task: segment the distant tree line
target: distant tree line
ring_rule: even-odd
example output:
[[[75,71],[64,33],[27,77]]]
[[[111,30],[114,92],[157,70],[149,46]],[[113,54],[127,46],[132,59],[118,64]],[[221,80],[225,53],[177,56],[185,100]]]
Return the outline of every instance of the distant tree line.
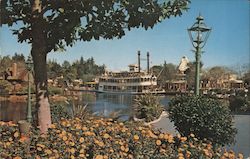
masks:
[[[209,68],[203,68],[203,64],[202,61],[200,65],[201,67],[201,80],[205,80],[208,79],[214,81],[225,78],[226,75],[235,74],[236,74],[238,78],[236,79],[240,79],[243,80],[243,81],[246,86],[250,86],[250,68],[245,70],[239,74],[239,70],[223,66],[216,66]],[[178,66],[174,64],[170,63],[165,63],[162,65],[156,65],[152,66],[151,71],[151,72],[157,76],[158,76],[158,80],[159,84],[163,84],[167,81],[173,81],[177,79],[178,70]],[[189,62],[188,66],[189,68],[185,71],[188,88],[188,89],[192,89],[194,88],[195,80],[195,62]]]
[[[19,68],[21,68],[25,67],[25,58],[23,54],[21,54],[15,53],[12,57],[8,55],[6,56],[0,56],[0,75],[3,75],[4,72],[8,70],[8,68],[10,68],[14,62],[17,63]]]
[[[94,58],[92,57],[85,60],[82,56],[80,59],[72,62],[72,63],[66,60],[61,64],[56,61],[50,59],[47,63],[48,78],[54,79],[58,77],[62,76],[64,80],[67,80],[71,82],[75,79],[81,79],[84,81],[89,81],[93,80],[93,78],[104,73],[105,69],[105,65],[100,65],[100,66],[96,64]],[[0,75],[3,75],[4,71],[8,70],[12,65],[13,63],[17,63],[18,64],[18,68],[23,67],[21,68],[25,67],[25,56],[22,54],[15,53],[12,57],[8,55],[6,56],[0,56]]]

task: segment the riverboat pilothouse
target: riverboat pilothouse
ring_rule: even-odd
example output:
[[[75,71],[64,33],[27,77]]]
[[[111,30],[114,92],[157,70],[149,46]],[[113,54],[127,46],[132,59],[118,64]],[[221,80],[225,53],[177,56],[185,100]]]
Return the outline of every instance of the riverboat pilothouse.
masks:
[[[117,72],[107,72],[99,78],[98,92],[111,93],[119,93],[138,94],[142,94],[151,92],[152,93],[157,93],[161,92],[157,89],[157,77],[151,73],[150,74],[149,67],[149,53],[147,53],[147,71],[142,71],[140,67],[140,53],[138,50],[138,64],[129,65],[129,71]]]

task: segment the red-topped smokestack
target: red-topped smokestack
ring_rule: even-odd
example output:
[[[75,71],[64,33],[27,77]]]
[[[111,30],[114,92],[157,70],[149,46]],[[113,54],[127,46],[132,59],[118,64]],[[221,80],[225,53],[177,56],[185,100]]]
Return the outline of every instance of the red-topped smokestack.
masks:
[[[139,73],[141,68],[140,67],[140,51],[138,51],[138,71]]]
[[[147,52],[147,72],[149,75],[149,52]]]

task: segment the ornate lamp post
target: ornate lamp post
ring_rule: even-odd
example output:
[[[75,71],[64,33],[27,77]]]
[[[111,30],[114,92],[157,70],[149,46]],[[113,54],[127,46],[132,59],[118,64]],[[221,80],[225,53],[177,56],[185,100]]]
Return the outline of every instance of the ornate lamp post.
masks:
[[[31,103],[31,87],[30,74],[31,76],[33,62],[30,55],[29,55],[27,60],[26,62],[28,73],[28,94],[27,109],[27,120],[30,124],[32,120],[32,116]]]
[[[192,25],[192,27],[187,29],[189,34],[190,39],[192,44],[195,49],[196,66],[195,83],[195,95],[199,95],[200,76],[200,60],[202,51],[201,50],[205,45],[209,35],[211,31],[211,28],[208,28],[203,21],[205,19],[200,15],[196,18],[196,22]]]

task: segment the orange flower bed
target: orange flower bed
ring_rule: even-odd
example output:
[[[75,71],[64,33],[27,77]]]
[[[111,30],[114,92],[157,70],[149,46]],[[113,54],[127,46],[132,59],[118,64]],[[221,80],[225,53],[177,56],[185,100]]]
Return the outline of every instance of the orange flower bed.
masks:
[[[33,128],[29,135],[31,140],[24,140],[18,129],[18,126],[10,122],[8,123],[0,122],[0,158],[13,158],[17,159],[28,158],[33,158],[37,159],[44,158],[68,158],[72,159],[77,158],[90,159],[111,159],[126,158],[130,159],[145,158],[176,158],[183,159],[204,157],[202,158],[217,158],[226,159],[243,158],[243,154],[236,154],[232,151],[223,151],[220,149],[213,150],[212,144],[198,141],[192,133],[189,137],[175,136],[154,131],[150,127],[146,127],[138,123],[128,122],[124,123],[107,119],[95,117],[90,117],[89,119],[82,121],[77,118],[70,120],[63,119],[58,123],[53,124],[46,135],[39,135],[38,131]]]

